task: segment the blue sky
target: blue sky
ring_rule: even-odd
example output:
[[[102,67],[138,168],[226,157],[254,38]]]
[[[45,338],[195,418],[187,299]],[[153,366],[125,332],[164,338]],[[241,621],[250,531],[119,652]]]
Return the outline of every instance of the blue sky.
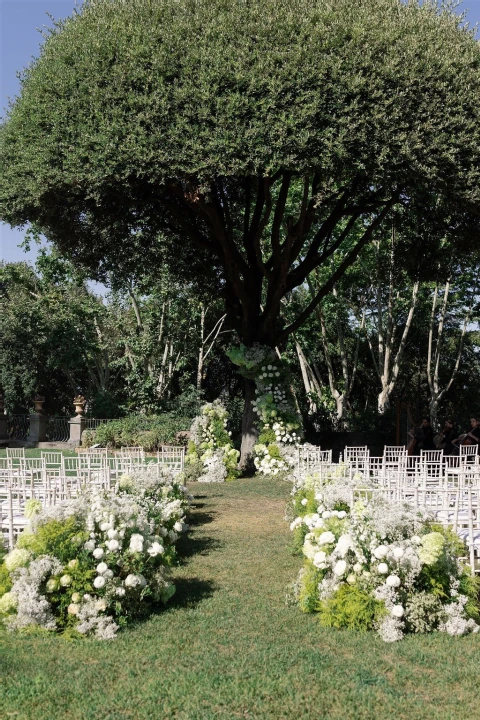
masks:
[[[0,56],[1,60],[1,80],[2,116],[9,98],[15,97],[18,92],[19,86],[16,73],[27,65],[38,53],[42,38],[37,29],[50,23],[47,13],[57,18],[65,17],[71,14],[75,5],[80,5],[82,1],[66,0],[0,0],[1,46]],[[8,262],[22,260],[34,261],[36,256],[36,247],[27,254],[17,246],[23,241],[24,233],[19,230],[12,230],[8,225],[0,224],[0,258]],[[480,22],[480,0],[465,0],[462,7],[467,10],[468,18],[472,25]]]

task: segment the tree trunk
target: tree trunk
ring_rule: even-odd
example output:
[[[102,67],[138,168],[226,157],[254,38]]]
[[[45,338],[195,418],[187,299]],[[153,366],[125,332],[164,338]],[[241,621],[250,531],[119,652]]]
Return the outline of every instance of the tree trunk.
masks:
[[[387,387],[383,387],[381,392],[378,395],[378,415],[384,415],[387,409],[389,409],[390,405],[389,403],[390,395]]]
[[[435,432],[438,428],[438,417],[439,403],[439,399],[436,394],[432,394],[430,399],[429,408],[430,419],[430,423],[435,430]]]
[[[255,381],[246,378],[244,381],[245,394],[244,392],[244,408],[242,422],[242,437],[239,466],[242,471],[248,469],[250,464],[253,453],[253,449],[258,437],[258,431],[256,425],[257,416],[253,409],[253,402],[255,399]]]

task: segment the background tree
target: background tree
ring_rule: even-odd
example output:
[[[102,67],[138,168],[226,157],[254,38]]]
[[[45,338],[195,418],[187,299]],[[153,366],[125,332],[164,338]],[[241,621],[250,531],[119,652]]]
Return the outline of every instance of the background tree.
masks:
[[[480,47],[453,11],[432,3],[402,3],[397,0],[259,0],[255,3],[232,0],[159,0],[87,1],[73,17],[56,25],[38,58],[24,73],[20,98],[11,107],[2,134],[1,218],[17,226],[31,221],[64,251],[102,274],[118,264],[165,262],[182,274],[206,276],[224,300],[229,323],[243,343],[280,347],[300,328],[384,224],[395,206],[408,207],[409,216],[438,229],[429,237],[429,248],[442,238],[445,224],[464,242],[478,232],[480,197]],[[332,267],[332,274],[288,325],[282,317],[282,301],[317,268]],[[242,455],[244,461],[254,440],[251,406],[255,387],[247,382]],[[354,235],[355,243],[337,264],[330,262]]]
[[[46,397],[46,410],[53,413],[72,414],[72,398],[80,391],[85,391],[89,384],[89,372],[97,352],[96,320],[103,312],[102,302],[87,290],[83,277],[78,275],[69,263],[65,263],[55,255],[40,254],[36,272],[25,263],[12,263],[1,266],[1,281],[5,289],[1,319],[2,349],[0,361],[1,385],[4,389],[7,408],[11,411],[17,407],[27,409],[31,406],[34,395],[38,393]]]

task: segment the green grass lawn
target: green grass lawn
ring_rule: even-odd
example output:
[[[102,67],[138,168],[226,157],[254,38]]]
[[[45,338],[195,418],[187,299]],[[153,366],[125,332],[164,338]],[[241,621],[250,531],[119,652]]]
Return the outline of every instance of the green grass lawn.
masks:
[[[165,611],[145,622],[120,634],[114,642],[66,641],[59,637],[34,637],[3,634],[0,717],[34,720],[91,720],[144,719],[207,720],[240,718],[244,720],[346,719],[469,720],[480,716],[480,635],[454,639],[442,634],[409,637],[396,645],[385,645],[376,635],[323,629],[315,618],[285,604],[286,587],[295,577],[302,560],[289,552],[290,534],[283,518],[289,487],[276,480],[252,479],[221,485],[193,485],[196,500],[191,535],[180,542],[184,563],[175,570],[178,593]]]

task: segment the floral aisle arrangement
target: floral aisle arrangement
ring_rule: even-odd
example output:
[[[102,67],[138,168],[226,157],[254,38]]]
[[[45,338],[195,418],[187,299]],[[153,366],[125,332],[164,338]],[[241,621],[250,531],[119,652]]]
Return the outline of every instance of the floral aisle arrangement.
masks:
[[[175,557],[175,544],[180,534],[189,529],[185,522],[191,497],[184,486],[180,485],[171,474],[166,473],[159,479],[152,472],[144,471],[121,479],[115,492],[92,489],[77,498],[37,511],[29,527],[20,536],[16,546],[5,558],[0,567],[0,616],[8,629],[21,631],[36,628],[79,636],[91,635],[99,639],[112,639],[118,630],[132,620],[148,616],[159,603],[166,603],[176,590],[169,576],[169,569]]]
[[[303,551],[305,562],[293,587],[295,600],[304,612],[317,612],[323,626],[364,630],[376,629],[385,642],[400,640],[405,634],[438,631],[459,635],[480,631],[480,580],[472,577],[460,558],[466,556],[466,548],[454,532],[435,523],[428,514],[405,504],[388,502],[377,493],[365,491],[366,500],[351,501],[351,486],[343,480],[331,483],[320,489],[311,482],[296,490],[293,500],[295,515],[290,527],[295,534],[295,545]]]
[[[227,430],[228,424],[228,414],[221,401],[217,400],[202,407],[201,414],[193,422],[190,432],[190,439],[185,460],[186,469],[185,474],[186,478],[203,482],[222,482],[238,477],[238,467],[239,452],[232,446],[231,433]]]
[[[283,471],[288,471],[294,463],[292,450],[301,440],[301,426],[290,389],[288,364],[278,358],[271,348],[256,344],[249,349],[242,345],[229,350],[228,355],[232,362],[238,366],[241,374],[248,379],[254,380],[256,389],[256,397],[253,408],[258,418],[258,426],[259,432],[258,441],[254,448],[254,465],[259,473],[275,475]]]

